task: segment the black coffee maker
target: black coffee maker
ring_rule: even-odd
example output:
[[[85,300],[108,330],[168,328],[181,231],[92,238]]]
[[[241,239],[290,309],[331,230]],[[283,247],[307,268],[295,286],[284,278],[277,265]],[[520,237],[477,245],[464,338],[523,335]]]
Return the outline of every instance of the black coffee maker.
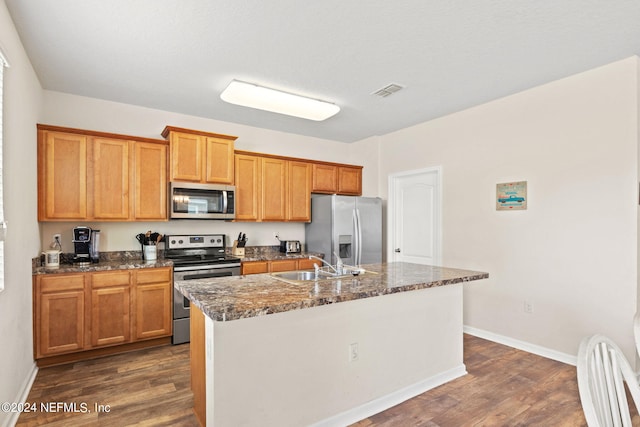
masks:
[[[85,226],[78,226],[73,228],[73,237],[72,241],[74,245],[74,251],[73,264],[86,265],[90,264],[91,260],[90,254],[92,229]]]

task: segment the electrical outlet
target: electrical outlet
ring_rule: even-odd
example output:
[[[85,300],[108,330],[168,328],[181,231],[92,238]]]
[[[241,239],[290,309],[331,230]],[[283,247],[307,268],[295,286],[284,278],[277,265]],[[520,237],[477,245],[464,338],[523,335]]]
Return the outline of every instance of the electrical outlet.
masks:
[[[351,343],[349,346],[349,361],[352,362],[357,361],[359,358],[359,354],[358,343]]]
[[[275,239],[280,240],[279,235],[279,233],[278,232],[274,232],[274,237]]]
[[[532,314],[534,310],[533,305],[534,304],[530,301],[525,301],[524,304],[524,312],[528,314]]]
[[[53,235],[53,240],[55,241],[57,240],[61,241],[61,234],[58,233]]]

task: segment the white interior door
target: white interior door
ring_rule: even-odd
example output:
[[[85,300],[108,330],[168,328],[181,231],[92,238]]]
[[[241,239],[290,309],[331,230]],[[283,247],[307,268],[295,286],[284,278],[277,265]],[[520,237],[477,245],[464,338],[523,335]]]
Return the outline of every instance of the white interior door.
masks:
[[[397,262],[407,262],[432,265],[441,265],[441,234],[442,201],[441,176],[442,171],[440,167],[392,174],[389,179],[389,205],[390,221],[389,228],[391,232],[388,259]]]

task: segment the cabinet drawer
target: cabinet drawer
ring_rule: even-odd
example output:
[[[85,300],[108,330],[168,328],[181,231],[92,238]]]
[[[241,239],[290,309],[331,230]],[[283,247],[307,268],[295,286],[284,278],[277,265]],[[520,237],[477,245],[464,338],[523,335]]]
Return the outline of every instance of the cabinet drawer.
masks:
[[[47,292],[56,292],[70,290],[76,290],[83,289],[85,281],[85,277],[84,274],[71,274],[67,275],[55,274],[50,275],[45,275],[41,276],[39,281],[40,287],[40,292],[44,293]]]
[[[314,263],[321,267],[322,265],[323,264],[319,261],[314,259],[299,259],[298,262],[298,269],[302,270],[309,269],[314,269]]]
[[[267,273],[269,269],[269,263],[266,261],[259,261],[255,262],[242,262],[242,275],[251,274]]]
[[[150,269],[137,270],[137,284],[152,283],[167,282],[171,282],[171,268],[154,268]]]
[[[272,272],[291,271],[296,270],[298,265],[297,260],[293,259],[294,260],[283,260],[271,261],[270,271]]]
[[[91,275],[92,284],[92,288],[106,287],[115,286],[121,286],[123,285],[128,286],[130,282],[130,271],[109,271],[107,272],[96,272]]]

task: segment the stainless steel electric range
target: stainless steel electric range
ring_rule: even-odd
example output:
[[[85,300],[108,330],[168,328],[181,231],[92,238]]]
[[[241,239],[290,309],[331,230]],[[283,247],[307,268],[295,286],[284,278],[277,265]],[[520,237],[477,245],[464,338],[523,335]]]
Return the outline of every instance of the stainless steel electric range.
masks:
[[[191,280],[240,275],[240,269],[241,263],[239,258],[229,256],[225,253],[226,243],[226,236],[219,234],[201,234],[199,235],[171,235],[165,237],[165,258],[172,260],[174,265],[174,280]],[[190,338],[190,317],[189,300],[174,288],[173,309],[173,331],[172,344],[178,344],[189,342]]]

